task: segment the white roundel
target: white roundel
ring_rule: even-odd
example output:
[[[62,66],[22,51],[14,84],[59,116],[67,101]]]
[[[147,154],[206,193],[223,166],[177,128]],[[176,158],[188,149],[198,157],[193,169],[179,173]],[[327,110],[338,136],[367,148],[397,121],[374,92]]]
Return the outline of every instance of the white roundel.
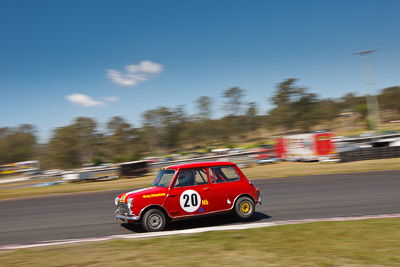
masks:
[[[180,199],[180,205],[183,210],[187,212],[193,212],[197,210],[200,206],[201,202],[201,199],[200,194],[193,190],[186,190],[181,194]]]

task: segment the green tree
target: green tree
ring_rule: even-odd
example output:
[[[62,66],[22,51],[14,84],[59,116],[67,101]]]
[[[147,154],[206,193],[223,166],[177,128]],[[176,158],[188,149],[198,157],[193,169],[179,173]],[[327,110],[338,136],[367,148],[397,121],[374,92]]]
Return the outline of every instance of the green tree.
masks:
[[[275,107],[269,112],[270,118],[274,126],[282,126],[287,130],[291,130],[298,127],[304,131],[308,130],[318,122],[318,116],[316,116],[318,99],[316,94],[306,92],[306,88],[294,86],[296,79],[288,79],[278,84],[277,89],[271,100]]]
[[[327,98],[329,99],[323,99],[319,101],[318,102],[318,109],[317,107],[318,112],[317,116],[322,120],[324,121],[331,120],[340,114],[341,110],[341,106],[340,103],[332,99]]]
[[[142,114],[144,125],[144,131],[148,138],[148,142],[150,150],[154,153],[160,153],[162,150],[167,151],[173,149],[179,148],[183,144],[183,140],[185,135],[186,125],[185,125],[187,120],[183,106],[179,106],[174,109],[172,109],[165,107],[160,107],[154,110],[149,110]]]
[[[254,102],[249,102],[247,105],[247,110],[245,115],[246,127],[247,132],[252,132],[259,128],[260,128],[261,125],[260,125],[258,117],[258,111],[257,104]]]
[[[34,160],[36,156],[37,143],[36,139],[34,126],[29,124],[25,124],[15,128],[0,128],[0,164],[24,161],[30,160]]]
[[[187,130],[191,132],[190,134],[191,138],[198,144],[203,142],[203,145],[208,145],[212,144],[215,138],[215,134],[214,124],[212,118],[212,110],[213,102],[211,98],[207,96],[201,96],[196,101],[197,113],[196,119],[190,124],[186,124],[191,127]]]
[[[107,136],[104,140],[108,150],[109,157],[113,159],[114,163],[118,159],[124,160],[128,161],[138,159],[137,155],[139,152],[139,147],[136,146],[138,142],[139,136],[137,130],[132,127],[124,118],[118,116],[114,116],[107,124]]]
[[[225,140],[231,142],[231,138],[234,137],[238,140],[245,137],[243,136],[246,132],[246,128],[245,121],[242,116],[243,114],[243,98],[245,94],[245,90],[244,90],[239,87],[232,87],[227,89],[223,92],[223,96],[225,99],[224,109],[228,114],[227,119],[222,120],[223,124],[219,125],[220,130],[226,133],[229,132],[231,133],[228,135],[229,140]]]
[[[245,90],[244,90],[239,87],[232,87],[227,89],[223,92],[223,96],[226,100],[224,107],[225,111],[227,111],[229,116],[237,116],[241,115],[242,111],[242,106],[243,104],[242,100],[244,96],[245,92]]]
[[[75,119],[73,124],[55,129],[51,139],[46,150],[49,158],[51,159],[45,161],[50,163],[49,165],[56,168],[74,168],[82,166],[84,164],[89,164],[92,162],[92,158],[97,157],[99,152],[99,148],[102,142],[102,136],[96,132],[96,123],[93,119],[85,117],[79,117]]]
[[[76,132],[76,128],[72,125],[68,125],[70,126],[60,127],[54,130],[52,137],[50,141],[46,150],[48,155],[47,158],[48,166],[53,168],[57,168],[68,169],[80,167],[82,165],[81,158],[81,154],[79,148],[79,138]]]
[[[395,86],[383,89],[381,93],[378,97],[379,105],[381,109],[392,110],[396,111],[400,113],[400,86]]]
[[[212,117],[212,100],[210,97],[206,96],[201,96],[196,100],[197,114],[200,119],[205,120],[210,120]]]
[[[363,120],[367,118],[368,112],[367,105],[365,96],[357,96],[353,93],[349,93],[345,95],[340,99],[341,112],[355,112],[359,114]]]
[[[90,164],[92,157],[97,153],[98,137],[96,130],[97,124],[93,119],[86,117],[78,117],[72,126],[75,130],[75,134],[77,135],[77,143],[79,154],[81,164]]]

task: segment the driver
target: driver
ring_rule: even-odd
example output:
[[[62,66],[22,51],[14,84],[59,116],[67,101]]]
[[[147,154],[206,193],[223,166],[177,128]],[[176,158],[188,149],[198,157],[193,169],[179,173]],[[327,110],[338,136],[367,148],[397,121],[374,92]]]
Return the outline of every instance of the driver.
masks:
[[[192,172],[189,170],[185,171],[181,171],[181,172],[178,177],[178,182],[177,187],[188,186],[194,185],[194,182]]]

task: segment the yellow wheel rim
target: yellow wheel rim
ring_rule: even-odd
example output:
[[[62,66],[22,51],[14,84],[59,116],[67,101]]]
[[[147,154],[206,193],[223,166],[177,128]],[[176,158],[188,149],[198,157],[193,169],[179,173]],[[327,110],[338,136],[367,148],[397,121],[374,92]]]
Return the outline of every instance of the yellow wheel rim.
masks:
[[[241,211],[244,213],[248,213],[250,211],[250,207],[249,203],[242,203],[241,206]]]

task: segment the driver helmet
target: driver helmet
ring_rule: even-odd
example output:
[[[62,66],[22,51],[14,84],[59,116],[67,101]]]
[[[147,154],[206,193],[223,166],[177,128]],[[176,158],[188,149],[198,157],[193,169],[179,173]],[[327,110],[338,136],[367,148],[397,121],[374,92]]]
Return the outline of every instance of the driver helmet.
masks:
[[[187,183],[191,180],[191,176],[190,173],[186,172],[188,171],[184,171],[180,173],[178,178],[179,182],[179,184],[182,184]]]

